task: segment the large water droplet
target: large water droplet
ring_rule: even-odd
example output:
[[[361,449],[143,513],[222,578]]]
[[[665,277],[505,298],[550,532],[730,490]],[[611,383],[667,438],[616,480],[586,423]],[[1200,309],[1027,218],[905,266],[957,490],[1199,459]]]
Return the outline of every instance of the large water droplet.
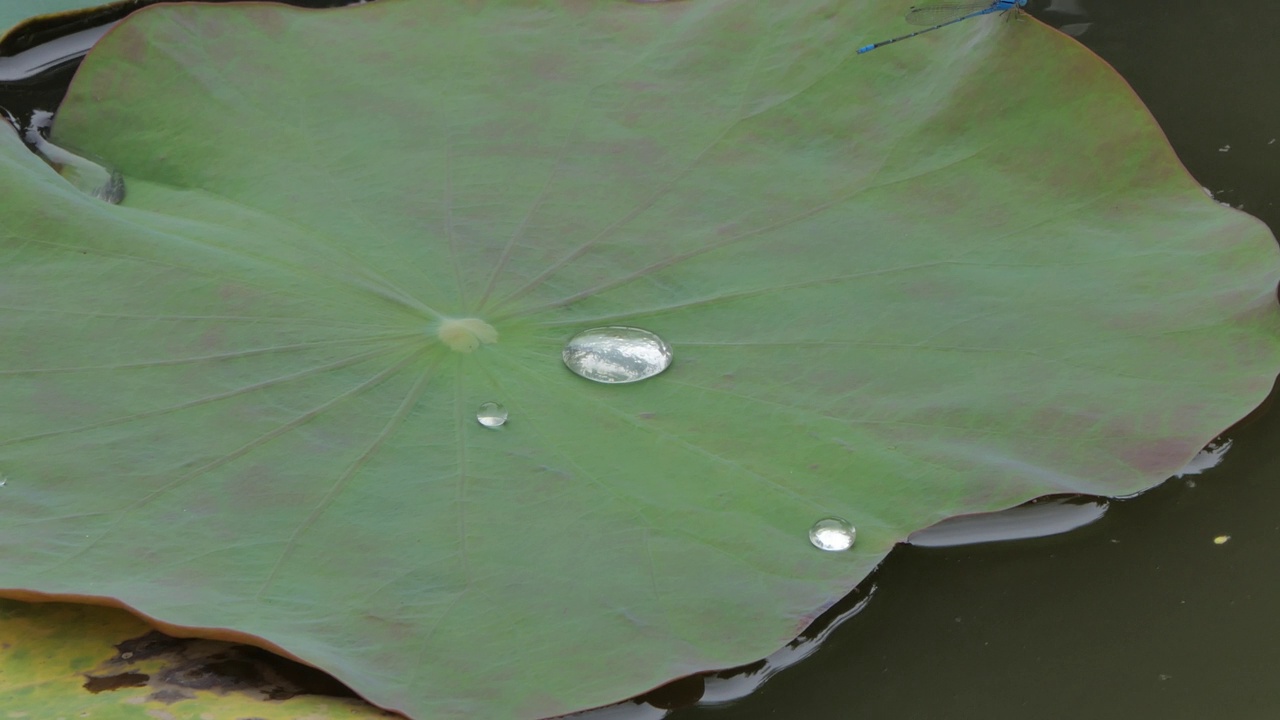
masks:
[[[55,144],[44,138],[39,129],[47,124],[51,115],[45,111],[38,111],[33,114],[32,123],[26,133],[26,139],[65,180],[84,193],[108,203],[119,204],[125,196],[125,183],[121,174],[99,162]]]
[[[618,326],[587,329],[571,338],[563,349],[562,357],[566,366],[581,377],[597,382],[614,384],[640,381],[663,372],[672,362],[672,349],[663,339],[651,332],[638,328]]]
[[[848,550],[854,543],[856,536],[856,529],[848,522],[838,517],[828,517],[818,521],[810,528],[809,535],[811,543],[816,547],[825,551],[841,551]]]
[[[490,428],[496,428],[502,426],[508,420],[508,411],[502,404],[494,402],[484,402],[478,408],[476,417],[478,422],[485,427]]]

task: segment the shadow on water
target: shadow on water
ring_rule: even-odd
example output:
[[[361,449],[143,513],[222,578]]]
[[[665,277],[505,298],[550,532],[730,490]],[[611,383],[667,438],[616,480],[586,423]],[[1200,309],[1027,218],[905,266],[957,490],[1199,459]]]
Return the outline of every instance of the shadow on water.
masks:
[[[739,720],[817,716],[897,718],[1223,718],[1242,719],[1280,717],[1279,644],[1280,573],[1274,571],[1280,551],[1280,455],[1272,444],[1280,435],[1280,412],[1271,401],[1228,435],[1198,473],[1173,479],[1139,497],[1108,502],[1056,499],[1051,516],[1073,532],[1025,540],[944,547],[902,546],[854,593],[840,602],[802,637],[766,660],[742,668],[677,681],[641,699],[579,716],[593,720]],[[1191,173],[1220,201],[1257,215],[1275,231],[1280,227],[1280,94],[1274,91],[1280,60],[1280,4],[1272,0],[1126,0],[1031,0],[1030,12],[1076,38],[1112,64],[1146,102]],[[73,52],[30,80],[0,80],[0,103],[19,118],[56,106],[78,62]],[[41,25],[28,37],[9,37],[0,55],[22,52],[72,30]],[[293,0],[293,5],[345,5],[345,0]]]

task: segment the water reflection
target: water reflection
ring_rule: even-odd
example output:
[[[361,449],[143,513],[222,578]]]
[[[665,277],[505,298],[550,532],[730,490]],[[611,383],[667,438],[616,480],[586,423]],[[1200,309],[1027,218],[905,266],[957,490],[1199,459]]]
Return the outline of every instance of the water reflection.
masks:
[[[1063,497],[1059,496],[1037,500],[1002,511],[953,517],[911,534],[906,541],[910,544],[925,547],[947,547],[1051,536],[1068,532],[1097,521],[1105,515],[1109,504],[1105,499],[1079,496]]]
[[[1232,444],[1230,439],[1212,442],[1202,450],[1180,471],[1173,476],[1179,478],[1191,475],[1198,475],[1219,465]]]
[[[0,57],[0,82],[14,82],[28,79],[62,65],[81,59],[103,35],[116,24],[112,23],[68,34],[8,57]]]
[[[799,637],[764,659],[748,665],[681,679],[658,688],[636,699],[603,708],[565,716],[577,720],[661,720],[671,711],[694,705],[713,706],[740,700],[755,692],[773,676],[812,655],[836,628],[865,609],[876,591],[875,583],[871,583],[865,591],[856,590],[817,620]],[[677,700],[682,696],[688,698],[684,703]]]

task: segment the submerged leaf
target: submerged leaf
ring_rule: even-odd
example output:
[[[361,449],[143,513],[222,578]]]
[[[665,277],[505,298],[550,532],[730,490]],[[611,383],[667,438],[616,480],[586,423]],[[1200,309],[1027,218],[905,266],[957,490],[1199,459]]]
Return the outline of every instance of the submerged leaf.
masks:
[[[375,703],[421,718],[537,718],[610,702],[694,671],[746,663],[772,652],[864,576],[907,534],[951,515],[1000,509],[1046,493],[1130,494],[1161,481],[1266,395],[1278,365],[1275,243],[1260,222],[1206,199],[1124,83],[1073,43],[1034,23],[985,18],[858,57],[855,48],[892,32],[885,2],[698,0],[676,3],[386,0],[325,13],[270,6],[161,6],[138,12],[104,38],[79,71],[53,135],[123,171],[130,193],[118,208],[75,193],[7,133],[0,147],[0,433],[0,589],[113,598],[167,624],[258,641],[328,670]],[[662,374],[627,385],[590,382],[566,370],[561,351],[577,332],[607,325],[646,329],[670,346],[674,361]],[[852,522],[857,542],[843,553],[815,550],[808,531],[827,516]],[[505,406],[499,429],[476,421],[484,402]]]

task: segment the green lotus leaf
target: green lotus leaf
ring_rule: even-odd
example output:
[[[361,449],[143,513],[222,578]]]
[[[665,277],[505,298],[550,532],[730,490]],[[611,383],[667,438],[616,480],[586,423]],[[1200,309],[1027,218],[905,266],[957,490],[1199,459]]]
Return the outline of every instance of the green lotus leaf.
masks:
[[[1161,481],[1265,397],[1279,366],[1275,241],[1256,219],[1212,202],[1183,170],[1142,105],[1112,71],[1072,42],[1033,21],[987,16],[859,56],[856,47],[903,32],[900,8],[859,0],[628,2],[605,0],[382,0],[331,12],[271,6],[153,6],[119,24],[86,59],[55,122],[54,141],[102,159],[124,174],[128,194],[118,207],[78,193],[6,134],[0,170],[0,473],[0,585],[10,597],[108,598],[172,627],[253,641],[329,671],[376,704],[419,718],[539,718],[615,701],[686,673],[748,662],[774,651],[862,578],[908,533],[952,515],[1004,508],[1046,493],[1132,494]],[[599,326],[633,326],[659,335],[675,353],[665,373],[629,385],[593,383],[566,370],[560,355],[569,337]],[[807,531],[827,515],[853,522],[858,540],[846,553],[815,550]],[[475,416],[486,401],[505,405],[507,424],[486,428]]]

